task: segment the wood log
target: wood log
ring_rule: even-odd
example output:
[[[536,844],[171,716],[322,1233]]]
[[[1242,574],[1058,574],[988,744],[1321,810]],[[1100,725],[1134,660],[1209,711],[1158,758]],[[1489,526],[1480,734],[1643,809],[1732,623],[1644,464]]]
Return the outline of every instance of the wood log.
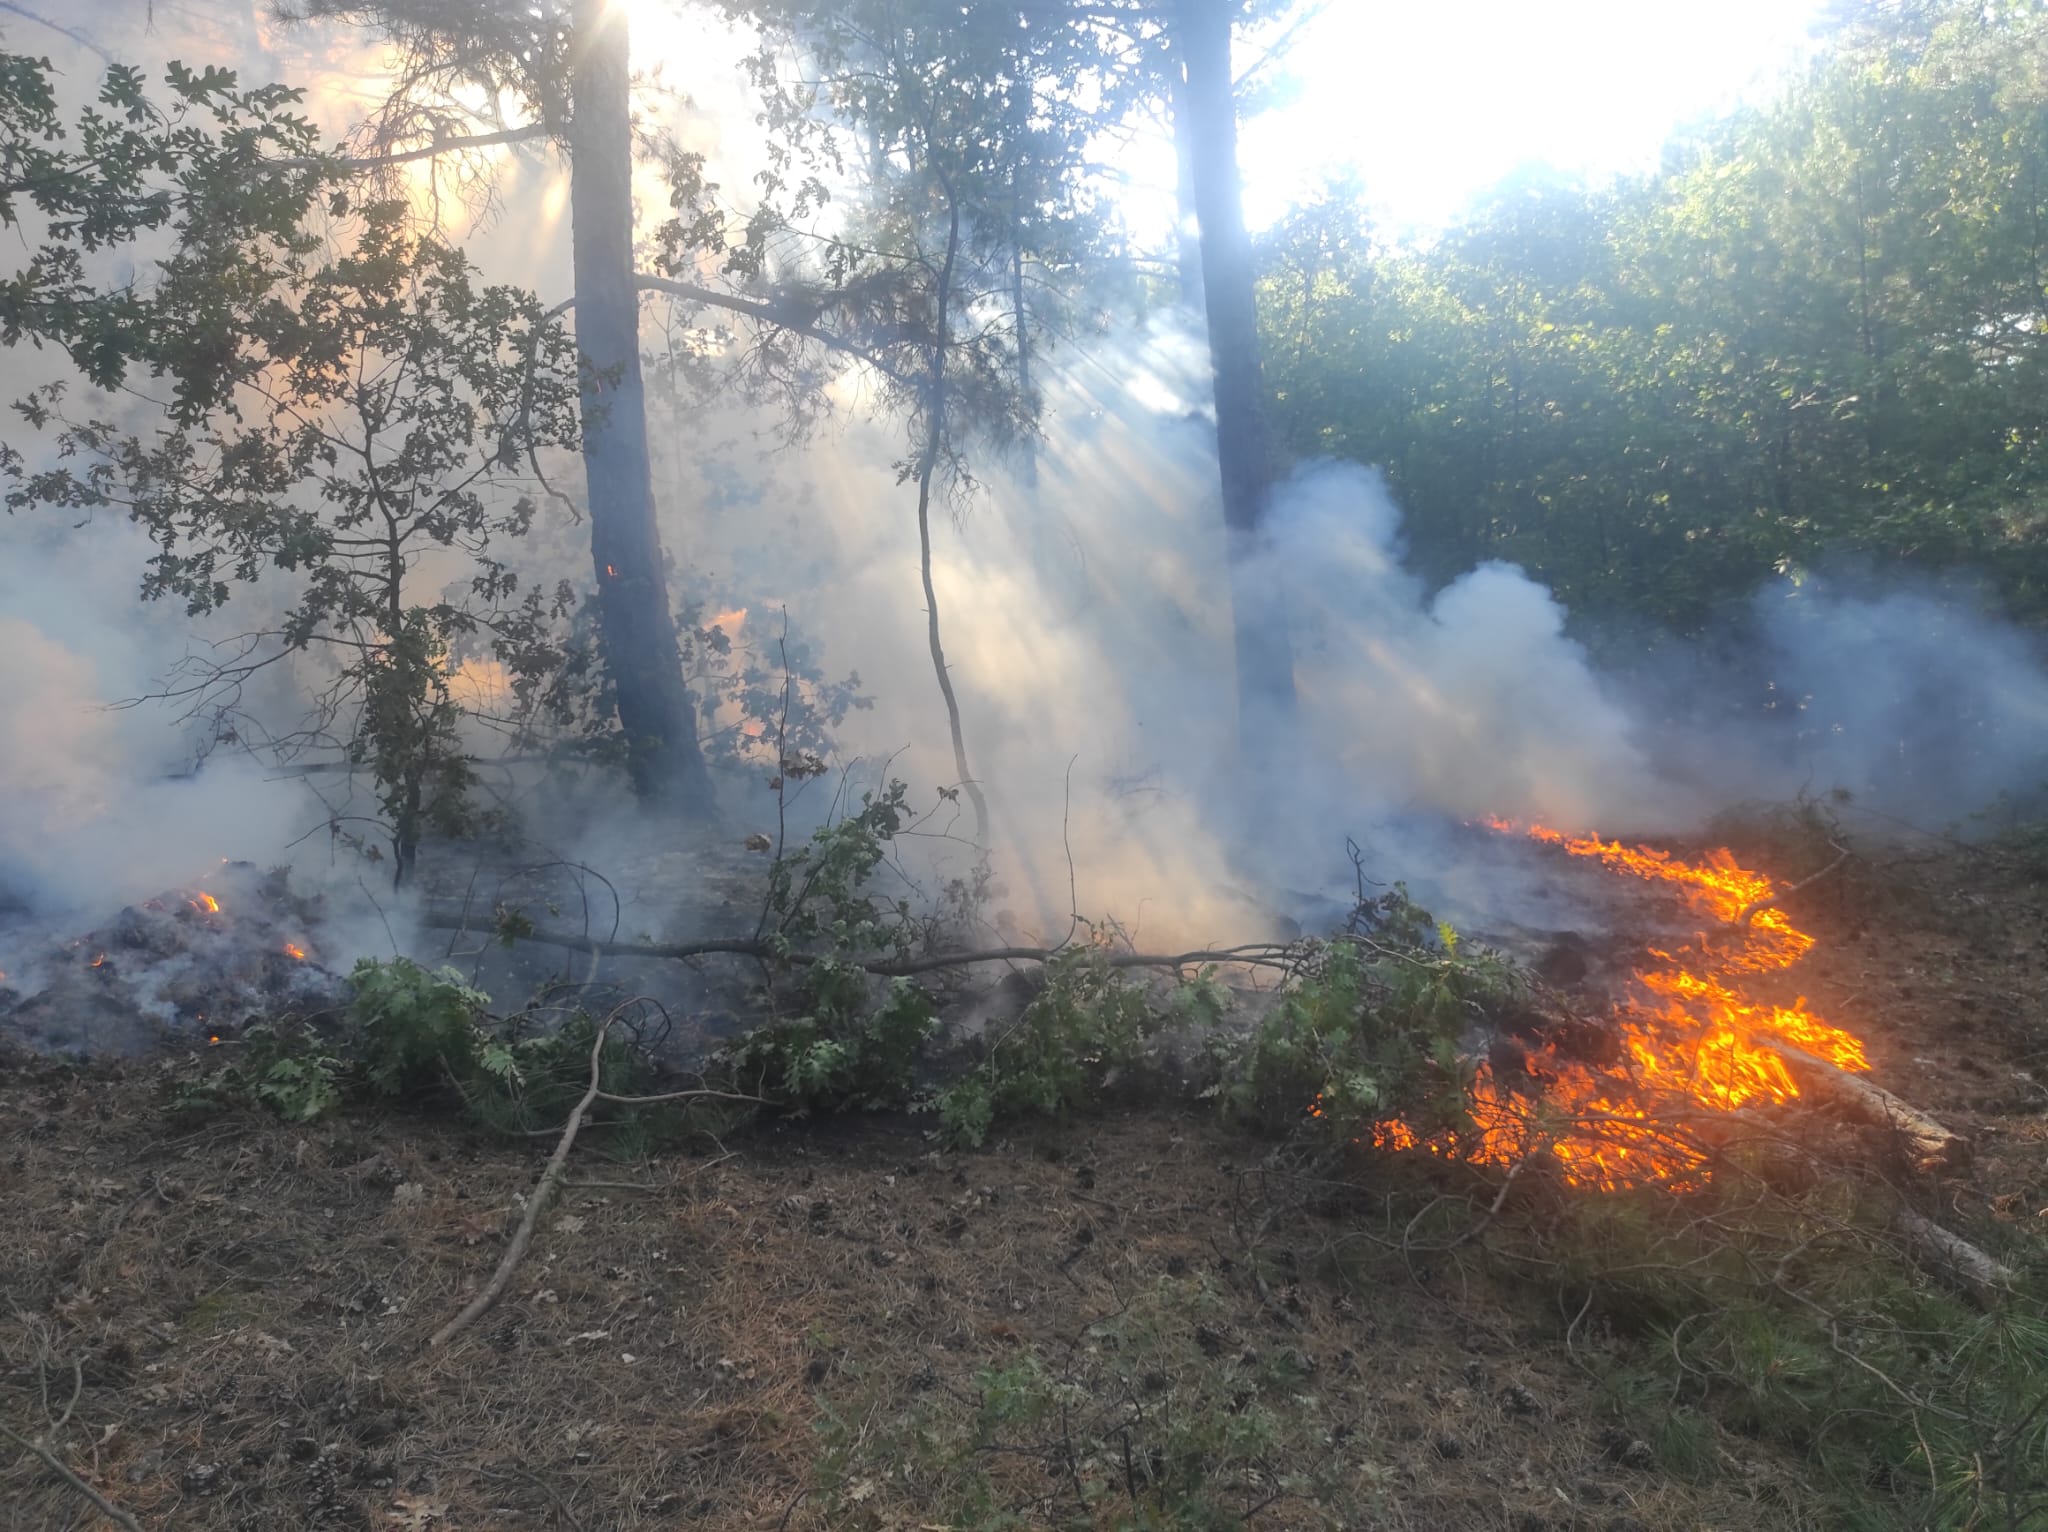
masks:
[[[1821,1098],[1832,1102],[1859,1119],[1895,1134],[1915,1166],[1925,1174],[1966,1169],[1974,1156],[1971,1141],[1859,1074],[1850,1073],[1812,1054],[1783,1043],[1774,1042],[1769,1046],[1782,1056],[1800,1082]]]
[[[2013,1287],[2014,1275],[2011,1269],[1977,1246],[1910,1209],[1901,1209],[1895,1214],[1894,1225],[1924,1265],[1951,1279],[1987,1308]]]

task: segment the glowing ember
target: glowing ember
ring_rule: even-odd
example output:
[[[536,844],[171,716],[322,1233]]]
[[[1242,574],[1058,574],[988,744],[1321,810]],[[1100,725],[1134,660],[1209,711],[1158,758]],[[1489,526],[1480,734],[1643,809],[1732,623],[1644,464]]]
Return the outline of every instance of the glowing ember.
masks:
[[[106,963],[106,954],[103,951],[94,957],[89,966],[95,969],[101,968]]]
[[[1390,1150],[1415,1149],[1477,1163],[1517,1164],[1541,1148],[1561,1162],[1567,1184],[1607,1189],[1650,1182],[1693,1186],[1707,1177],[1702,1155],[1676,1129],[1686,1109],[1729,1112],[1754,1103],[1784,1103],[1801,1093],[1778,1047],[1791,1047],[1853,1072],[1869,1069],[1861,1040],[1811,1014],[1802,997],[1788,1007],[1756,1001],[1743,992],[1747,979],[1786,969],[1811,949],[1814,938],[1794,928],[1782,910],[1765,905],[1775,892],[1768,878],[1739,866],[1725,849],[1693,864],[1659,851],[1495,820],[1491,829],[1524,834],[1623,873],[1673,885],[1714,928],[1673,951],[1653,949],[1633,977],[1636,993],[1618,1017],[1625,1061],[1609,1066],[1589,1065],[1545,1049],[1530,1059],[1528,1094],[1505,1085],[1482,1063],[1470,1087],[1470,1128],[1422,1137],[1405,1122],[1389,1121],[1375,1129],[1375,1143]]]
[[[187,902],[190,907],[205,914],[218,913],[221,907],[217,898],[210,894],[202,892],[188,898]]]
[[[296,944],[288,942],[284,944],[283,951],[295,961],[304,961],[306,956],[304,949]]]

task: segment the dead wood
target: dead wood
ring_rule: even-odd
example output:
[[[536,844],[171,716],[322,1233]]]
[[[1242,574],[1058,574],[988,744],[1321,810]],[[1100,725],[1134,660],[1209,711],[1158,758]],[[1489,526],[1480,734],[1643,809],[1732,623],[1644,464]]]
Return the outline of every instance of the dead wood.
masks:
[[[599,955],[685,961],[712,955],[729,955],[802,967],[838,958],[834,955],[778,950],[772,942],[751,938],[712,938],[682,943],[642,943],[611,941],[529,927],[510,933],[516,938]],[[1206,963],[1288,968],[1303,954],[1302,944],[1269,942],[1172,954],[1110,953],[1105,960],[1110,968],[1152,968],[1175,971]],[[1046,964],[1073,948],[1067,947],[1002,947],[897,959],[858,959],[853,965],[879,977],[908,977],[985,963],[1016,962]],[[491,930],[462,915],[429,913],[420,918],[423,929],[487,932]]]
[[[1838,854],[1835,859],[1818,871],[1799,881],[1746,904],[1731,921],[1732,925],[1745,928],[1760,910],[1778,905],[1781,900],[1825,878],[1842,866],[1850,856],[1850,850],[1830,842]]]
[[[21,1435],[5,1425],[0,1423],[0,1433],[40,1459],[75,1491],[87,1499],[109,1520],[130,1532],[142,1532],[141,1528],[130,1514],[109,1500],[61,1461],[54,1453],[42,1444]]]
[[[2009,1292],[2014,1281],[2014,1272],[1986,1251],[1910,1209],[1898,1210],[1893,1225],[1907,1241],[1922,1263],[1950,1277],[1968,1291],[1981,1305],[1992,1306],[2002,1294]]]
[[[540,1216],[562,1178],[568,1156],[587,1112],[600,1097],[603,1051],[610,1025],[620,1012],[616,1010],[598,1026],[592,1047],[589,1086],[570,1114],[556,1146],[528,1200],[526,1210],[505,1253],[489,1282],[457,1315],[433,1334],[428,1343],[431,1348],[443,1347],[499,1300],[532,1240]]]
[[[1924,1112],[1859,1075],[1852,1074],[1812,1054],[1778,1041],[1770,1044],[1803,1082],[1859,1119],[1896,1134],[1908,1150],[1917,1168],[1925,1172],[1964,1169],[1974,1157],[1971,1142]]]

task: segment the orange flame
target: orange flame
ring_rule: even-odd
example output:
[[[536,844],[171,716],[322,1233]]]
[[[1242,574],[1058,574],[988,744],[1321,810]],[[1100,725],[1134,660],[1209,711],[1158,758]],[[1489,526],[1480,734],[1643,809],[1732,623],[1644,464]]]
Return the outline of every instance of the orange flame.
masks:
[[[1802,996],[1789,1007],[1757,1001],[1744,993],[1745,980],[1791,967],[1815,944],[1769,901],[1775,892],[1769,878],[1739,866],[1725,848],[1694,864],[1653,849],[1490,819],[1490,829],[1523,834],[1626,874],[1673,885],[1718,929],[1670,952],[1654,948],[1633,976],[1635,992],[1618,1017],[1624,1060],[1605,1067],[1563,1057],[1548,1047],[1530,1060],[1532,1096],[1500,1081],[1487,1063],[1477,1070],[1468,1101],[1469,1128],[1423,1136],[1400,1120],[1379,1124],[1373,1139],[1383,1149],[1414,1149],[1475,1163],[1518,1164],[1540,1148],[1560,1162],[1567,1184],[1605,1189],[1655,1182],[1683,1188],[1707,1179],[1702,1154],[1673,1127],[1675,1107],[1727,1112],[1754,1104],[1791,1102],[1801,1091],[1780,1048],[1803,1051],[1851,1072],[1870,1068],[1861,1040],[1811,1014]]]
[[[98,969],[104,965],[106,961],[106,954],[102,952],[94,957],[89,966],[94,969]]]
[[[304,961],[306,956],[304,949],[296,944],[288,942],[282,947],[285,954],[296,961]]]
[[[208,914],[218,913],[221,907],[218,899],[207,893],[201,892],[187,899],[189,906],[195,910]]]

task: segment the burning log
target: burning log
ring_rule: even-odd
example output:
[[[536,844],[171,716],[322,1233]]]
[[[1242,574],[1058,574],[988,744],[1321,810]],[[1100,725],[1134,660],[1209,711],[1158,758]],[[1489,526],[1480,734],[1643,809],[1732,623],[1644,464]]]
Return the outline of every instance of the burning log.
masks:
[[[1774,1042],[1773,1049],[1781,1055],[1802,1083],[1860,1120],[1893,1133],[1921,1172],[1958,1171],[1968,1167],[1974,1154],[1971,1143],[1924,1112],[1873,1083],[1790,1045]]]

